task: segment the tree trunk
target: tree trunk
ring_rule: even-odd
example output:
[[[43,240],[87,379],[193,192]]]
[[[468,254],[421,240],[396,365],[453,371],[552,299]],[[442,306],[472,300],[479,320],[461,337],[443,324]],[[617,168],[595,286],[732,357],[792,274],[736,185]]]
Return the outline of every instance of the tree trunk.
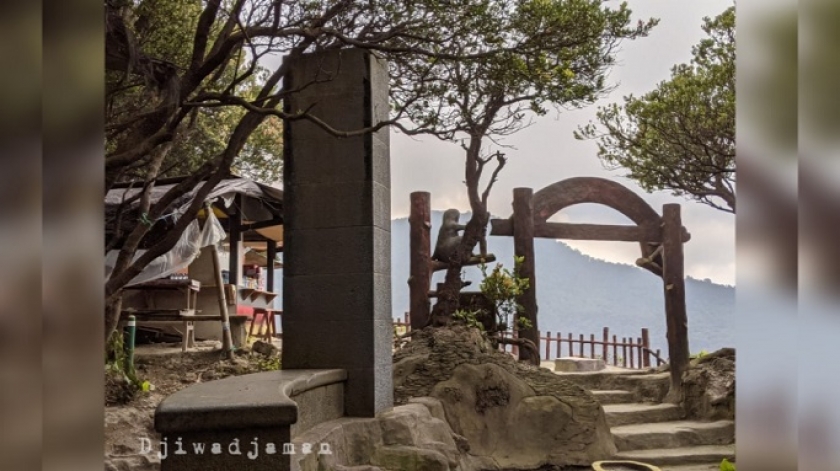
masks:
[[[465,168],[465,179],[472,215],[465,228],[455,257],[450,263],[442,288],[438,292],[438,300],[432,313],[433,326],[448,326],[455,311],[459,308],[460,292],[462,287],[461,270],[464,264],[470,259],[475,248],[485,236],[489,219],[486,203],[479,194],[479,187],[483,166],[480,159],[481,141],[486,128],[475,131],[472,135],[466,155]],[[485,123],[488,127],[492,120]]]
[[[105,337],[105,345],[107,346],[110,338],[116,329],[118,324],[121,311],[122,299],[121,292],[106,299],[105,312],[105,327],[104,331]]]

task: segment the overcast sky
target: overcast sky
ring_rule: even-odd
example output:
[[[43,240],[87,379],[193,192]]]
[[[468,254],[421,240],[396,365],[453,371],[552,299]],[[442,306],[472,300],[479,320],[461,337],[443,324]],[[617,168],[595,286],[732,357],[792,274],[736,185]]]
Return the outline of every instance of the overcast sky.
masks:
[[[647,193],[618,171],[605,170],[598,159],[596,142],[575,140],[572,133],[577,127],[594,120],[597,104],[586,108],[536,118],[532,126],[506,138],[503,143],[514,147],[505,151],[509,159],[490,195],[489,208],[494,215],[506,217],[511,213],[512,188],[531,187],[536,191],[552,183],[574,176],[599,176],[619,181],[638,193],[659,212],[664,203],[682,203],[683,224],[692,235],[692,240],[685,245],[686,275],[701,279],[708,278],[718,283],[735,285],[735,216],[663,192]],[[628,0],[636,18],[660,17],[660,23],[648,38],[624,42],[618,55],[618,63],[609,75],[609,81],[617,86],[599,105],[620,101],[622,97],[632,93],[638,95],[651,90],[661,81],[667,79],[673,65],[690,61],[690,48],[704,36],[701,26],[703,16],[715,16],[733,4],[732,0],[681,1],[677,0]],[[430,191],[433,211],[453,208],[468,210],[463,174],[463,152],[456,144],[446,143],[430,137],[409,137],[392,130],[391,143],[392,190],[392,217],[408,216],[410,192]],[[636,243],[567,241],[570,245],[591,256],[621,263],[633,264],[640,254]],[[552,221],[625,224],[630,220],[611,209],[591,204],[585,204],[561,211]]]

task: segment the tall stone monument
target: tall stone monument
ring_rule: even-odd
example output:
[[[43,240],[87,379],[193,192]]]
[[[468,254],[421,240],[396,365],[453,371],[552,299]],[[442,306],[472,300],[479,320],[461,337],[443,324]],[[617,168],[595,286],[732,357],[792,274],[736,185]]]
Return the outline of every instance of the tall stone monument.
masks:
[[[302,119],[286,122],[284,158],[284,211],[283,336],[282,363],[284,369],[345,369],[348,375],[345,396],[345,412],[347,416],[370,417],[393,404],[391,347],[393,331],[391,308],[390,191],[389,131],[387,127],[376,132],[345,138],[334,136],[309,120]],[[388,118],[389,110],[387,64],[366,51],[351,49],[305,54],[295,61],[284,81],[285,90],[299,89],[284,103],[287,113],[306,111],[338,130],[349,131],[363,129]]]

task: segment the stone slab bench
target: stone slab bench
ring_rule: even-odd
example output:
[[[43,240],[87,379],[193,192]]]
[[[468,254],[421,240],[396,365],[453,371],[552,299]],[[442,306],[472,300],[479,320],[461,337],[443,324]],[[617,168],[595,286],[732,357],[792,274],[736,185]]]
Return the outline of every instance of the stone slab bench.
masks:
[[[344,386],[347,376],[344,370],[281,370],[232,377],[198,384],[175,393],[162,401],[155,412],[155,428],[161,435],[161,444],[153,444],[154,450],[161,452],[161,471],[217,471],[238,469],[258,471],[290,469],[290,456],[283,453],[284,445],[297,435],[320,423],[344,416]]]

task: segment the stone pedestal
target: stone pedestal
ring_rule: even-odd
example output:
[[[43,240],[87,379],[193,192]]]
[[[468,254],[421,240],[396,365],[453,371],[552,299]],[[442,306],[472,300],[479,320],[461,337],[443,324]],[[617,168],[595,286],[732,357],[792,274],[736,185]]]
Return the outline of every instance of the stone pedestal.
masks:
[[[282,363],[284,369],[317,369],[338,368],[348,371],[345,409],[348,416],[370,417],[393,405],[391,351],[393,331],[391,307],[390,188],[389,132],[387,127],[376,132],[350,137],[336,137],[310,121],[302,119],[286,122],[284,158],[284,201],[283,342]],[[299,89],[284,102],[287,113],[307,111],[339,131],[355,131],[387,119],[389,111],[387,64],[362,50],[333,50],[305,55],[296,60],[285,80],[284,89]]]

